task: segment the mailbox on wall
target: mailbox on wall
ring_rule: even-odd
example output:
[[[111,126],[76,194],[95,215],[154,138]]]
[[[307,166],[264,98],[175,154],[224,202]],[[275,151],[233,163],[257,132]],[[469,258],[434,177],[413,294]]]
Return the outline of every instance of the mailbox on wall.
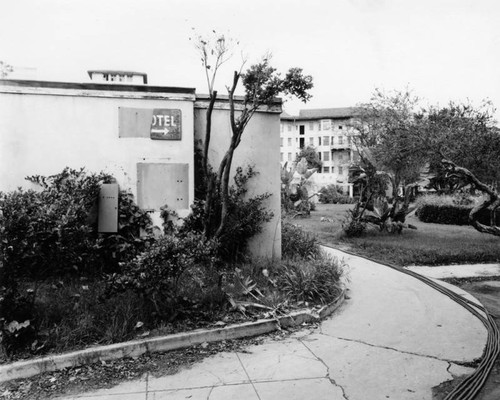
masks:
[[[159,211],[162,206],[168,205],[169,208],[176,210],[189,208],[189,165],[178,163],[137,163],[137,175],[138,179],[137,183],[138,203],[141,208],[150,211]]]
[[[98,232],[116,233],[118,229],[118,208],[119,184],[103,184],[100,189],[98,205]]]

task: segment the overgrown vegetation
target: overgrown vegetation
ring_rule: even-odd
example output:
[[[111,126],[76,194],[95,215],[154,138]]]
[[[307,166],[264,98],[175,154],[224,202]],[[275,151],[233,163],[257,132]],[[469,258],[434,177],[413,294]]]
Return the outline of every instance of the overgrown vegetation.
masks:
[[[101,234],[97,232],[97,201],[101,184],[111,182],[113,177],[103,173],[96,174],[67,168],[60,173],[49,177],[35,176],[26,178],[39,186],[39,190],[18,190],[8,193],[0,193],[0,232],[2,239],[0,246],[0,326],[1,330],[0,343],[7,354],[29,347],[35,352],[54,343],[54,335],[61,326],[54,326],[65,318],[55,311],[72,303],[74,314],[78,307],[73,300],[82,297],[76,292],[58,299],[63,301],[54,304],[46,299],[54,298],[54,291],[65,291],[70,283],[81,281],[83,286],[90,287],[85,281],[95,281],[103,274],[119,270],[120,263],[130,260],[145,249],[153,239],[150,235],[140,236],[140,230],[151,233],[151,225],[148,215],[134,204],[129,193],[121,192],[119,198],[119,225],[117,234]],[[53,312],[47,313],[44,308],[49,308]]]
[[[309,178],[316,172],[316,168],[309,169],[308,162],[304,156],[299,162],[293,163],[289,169],[287,163],[281,168],[281,207],[284,213],[294,218],[299,216],[302,217],[308,217],[315,206],[311,199],[315,194],[310,195],[308,190],[309,182]]]
[[[265,261],[266,267],[248,260],[247,243],[274,216],[265,206],[269,193],[248,197],[248,182],[257,175],[253,167],[232,169],[233,158],[248,124],[259,108],[272,105],[277,95],[290,95],[306,101],[311,97],[308,92],[312,87],[312,78],[303,74],[301,68],[291,68],[283,78],[271,65],[269,57],[241,72],[234,72],[232,84],[228,87],[229,117],[231,140],[218,168],[213,170],[208,160],[212,114],[217,96],[213,83],[219,67],[226,61],[230,51],[225,36],[217,36],[214,41],[196,40],[207,78],[210,98],[198,175],[201,179],[196,191],[198,197],[189,216],[182,221],[166,204],[162,209],[163,233],[154,232],[148,214],[137,207],[129,193],[121,192],[119,199],[119,225],[117,234],[97,233],[97,199],[102,184],[114,182],[113,176],[103,173],[95,174],[67,168],[59,174],[47,177],[35,176],[26,178],[39,186],[40,190],[16,191],[0,195],[0,233],[2,237],[0,267],[0,359],[8,359],[56,350],[72,349],[96,343],[107,343],[149,335],[151,330],[168,333],[174,330],[200,326],[223,318],[226,322],[254,316],[274,316],[304,303],[311,306],[331,301],[339,292],[342,263],[322,257],[315,241],[297,230],[293,231],[295,256],[282,264]],[[244,100],[237,107],[234,95],[240,80],[245,92]],[[229,177],[235,172],[233,185]]]
[[[349,196],[343,193],[343,187],[338,185],[332,184],[323,187],[319,190],[318,195],[319,193],[318,202],[325,204],[352,204],[356,202],[355,198]]]

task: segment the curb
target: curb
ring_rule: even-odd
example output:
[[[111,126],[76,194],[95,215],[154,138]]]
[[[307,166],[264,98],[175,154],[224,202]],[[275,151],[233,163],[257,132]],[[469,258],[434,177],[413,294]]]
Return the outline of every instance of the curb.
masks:
[[[293,312],[285,316],[274,319],[264,319],[253,322],[248,322],[210,330],[206,329],[146,339],[136,340],[91,348],[83,350],[26,361],[22,361],[0,366],[0,384],[15,379],[28,378],[43,373],[104,361],[108,361],[128,357],[136,358],[146,353],[170,351],[185,348],[206,342],[214,342],[255,336],[267,333],[286,327],[297,326],[304,323],[317,322],[332,314],[345,301],[345,287],[336,300],[316,311],[309,309]]]

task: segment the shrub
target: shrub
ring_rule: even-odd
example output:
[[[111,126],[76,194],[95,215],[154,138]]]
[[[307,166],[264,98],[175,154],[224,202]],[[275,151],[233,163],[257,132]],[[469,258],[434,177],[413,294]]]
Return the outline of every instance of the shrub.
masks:
[[[218,243],[214,241],[205,241],[200,234],[191,233],[183,237],[178,237],[170,235],[165,235],[160,238],[145,251],[130,262],[125,264],[122,273],[112,275],[108,277],[108,296],[131,289],[140,294],[146,302],[150,304],[160,318],[171,320],[176,316],[181,299],[186,296],[193,300],[197,293],[197,289],[204,285],[203,272],[211,272],[220,268],[221,264],[217,256],[218,250]],[[198,288],[193,288],[194,281],[198,281]],[[202,277],[198,276],[201,271]]]
[[[355,201],[355,199],[347,195],[343,194],[343,188],[340,186],[331,184],[321,188],[319,192],[319,202],[326,204],[353,204]]]
[[[346,215],[342,223],[342,229],[346,237],[359,237],[363,235],[366,230],[366,223],[356,218],[357,214],[357,206],[354,210],[347,210]]]
[[[270,221],[273,217],[273,213],[266,209],[264,204],[271,194],[267,193],[249,198],[247,196],[249,180],[258,173],[250,166],[244,171],[241,167],[237,168],[234,178],[234,182],[229,191],[229,215],[225,230],[221,236],[219,249],[221,257],[226,261],[240,261],[246,256],[248,244],[251,238],[262,231],[263,224]],[[191,232],[201,233],[203,229],[203,224],[205,200],[196,200],[192,207],[192,212],[184,221],[179,233],[184,234]],[[219,220],[221,203],[219,194],[215,192],[212,206],[211,217],[209,223],[211,229],[207,234],[208,238],[214,236],[214,231],[219,225]]]
[[[339,198],[342,194],[342,190],[339,186],[332,184],[326,186],[321,188],[318,193],[319,193],[319,202],[323,203],[324,204],[336,204],[337,202],[338,196]]]
[[[277,275],[277,284],[281,291],[285,293],[288,298],[297,302],[317,302],[325,304],[334,300],[341,291],[340,279],[344,271],[345,264],[337,259],[332,257],[321,256],[306,263],[299,260],[286,260],[282,265]]]
[[[420,221],[429,223],[433,223],[455,225],[469,225],[469,215],[473,207],[469,201],[462,198],[464,197],[430,195],[421,197],[417,201],[418,206],[416,214]],[[491,210],[482,210],[478,216],[478,221],[483,224],[490,225],[491,221]],[[497,214],[495,223],[500,226],[500,215]],[[471,202],[475,201],[469,198]],[[463,203],[468,204],[463,206]]]
[[[52,276],[75,275],[79,276],[99,273],[105,270],[116,270],[120,261],[124,261],[133,257],[144,248],[146,239],[140,238],[140,229],[149,230],[151,223],[148,215],[134,204],[130,193],[121,192],[119,198],[119,230],[117,234],[97,234],[97,201],[101,184],[112,181],[112,177],[104,173],[92,174],[85,171],[66,168],[59,174],[48,177],[34,176],[26,179],[41,185],[41,191],[25,190],[21,189],[0,195],[0,224],[4,240],[0,243],[6,273],[19,278],[42,279]]]
[[[95,276],[105,271],[117,271],[120,262],[130,260],[146,247],[152,237],[140,237],[140,230],[150,231],[151,223],[148,215],[134,204],[131,194],[121,191],[119,198],[119,229],[117,234],[98,234],[97,229],[97,202],[101,184],[111,182],[113,178],[106,173],[90,174],[83,169],[77,170],[66,168],[60,173],[49,177],[35,176],[26,178],[40,186],[39,191],[21,189],[7,193],[0,193],[0,232],[2,239],[0,246],[0,327],[3,332],[1,340],[5,349],[9,351],[26,345],[28,337],[39,330],[41,321],[33,312],[38,293],[34,290],[27,294],[18,290],[18,282],[25,280],[33,282],[42,282],[50,278],[59,279],[71,276]]]
[[[307,258],[313,258],[319,255],[320,251],[318,240],[315,236],[305,231],[298,226],[292,224],[287,222],[282,222],[282,256],[286,258],[292,258],[296,257]]]

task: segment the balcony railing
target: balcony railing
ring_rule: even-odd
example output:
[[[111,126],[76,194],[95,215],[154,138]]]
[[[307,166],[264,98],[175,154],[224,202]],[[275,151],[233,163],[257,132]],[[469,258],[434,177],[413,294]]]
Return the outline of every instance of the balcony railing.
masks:
[[[333,150],[345,150],[350,149],[352,148],[352,144],[347,142],[342,142],[344,143],[338,143],[330,144],[330,149]]]

